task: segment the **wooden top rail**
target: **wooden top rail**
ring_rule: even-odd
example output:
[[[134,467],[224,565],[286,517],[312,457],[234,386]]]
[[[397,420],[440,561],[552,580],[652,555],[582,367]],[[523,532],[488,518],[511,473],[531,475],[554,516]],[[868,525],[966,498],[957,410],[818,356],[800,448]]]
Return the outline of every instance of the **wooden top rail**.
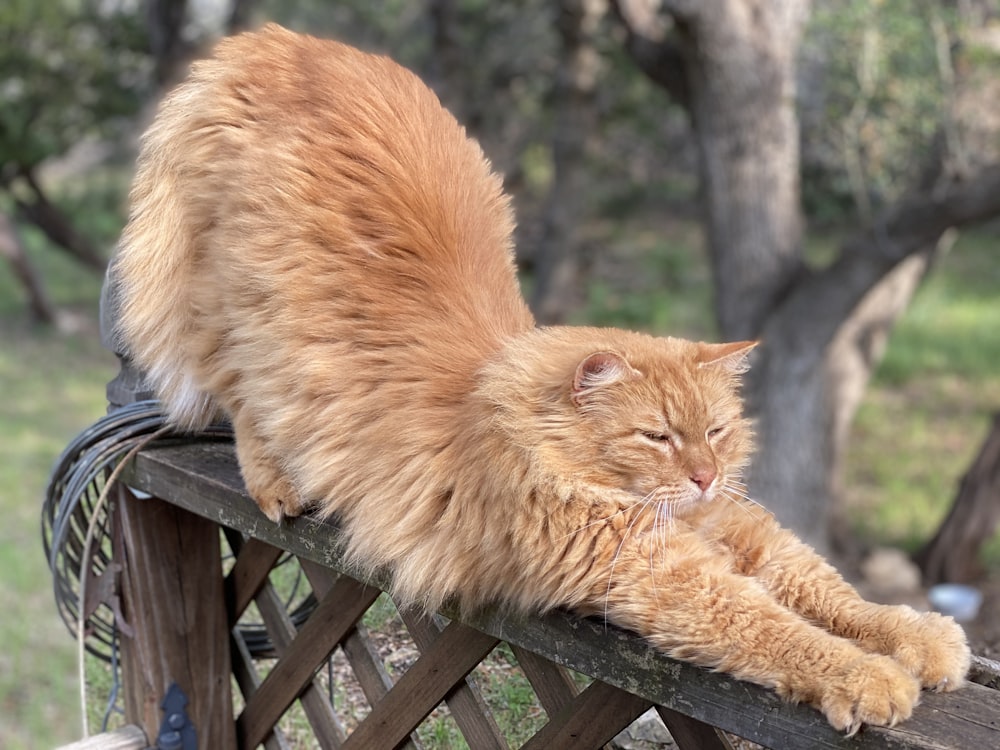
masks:
[[[912,719],[893,729],[866,727],[856,736],[848,739],[832,729],[820,713],[808,707],[786,704],[771,691],[670,659],[653,650],[641,638],[598,621],[558,612],[543,617],[519,618],[493,611],[461,616],[452,611],[443,613],[448,619],[484,635],[472,650],[489,649],[499,639],[530,659],[532,654],[597,679],[578,699],[575,715],[551,720],[551,738],[546,727],[525,746],[560,747],[553,738],[559,729],[566,747],[583,747],[590,720],[604,711],[638,714],[651,705],[657,706],[681,747],[709,747],[698,739],[681,739],[689,729],[693,738],[706,723],[771,748],[957,748],[1000,748],[1000,692],[996,677],[992,686],[972,684],[952,694],[925,693]],[[121,476],[126,484],[241,534],[262,548],[279,548],[300,557],[314,591],[347,584],[367,591],[378,584],[369,577],[352,582],[340,556],[340,535],[335,524],[300,517],[279,527],[265,518],[245,492],[231,445],[224,442],[196,442],[148,448],[137,455]],[[377,718],[362,723],[355,734],[331,741],[330,747],[366,747],[364,739],[374,727],[419,703],[419,687],[393,700],[394,688],[375,684],[373,690],[387,692],[384,709],[372,709]],[[310,628],[310,620],[299,631],[305,637],[327,641],[347,637],[337,631],[340,614],[331,607],[324,624]],[[255,746],[267,730],[245,719],[238,732]],[[440,651],[455,649],[447,626],[427,642]],[[534,686],[550,718],[565,704]],[[229,594],[238,609],[260,590],[249,586],[244,593]],[[334,584],[322,584],[322,568],[345,574]],[[470,667],[445,661],[444,672],[451,668],[459,681]],[[290,653],[296,646],[294,628],[280,647]],[[446,679],[434,670],[408,681]],[[396,735],[404,742],[411,729],[401,723]],[[599,744],[608,740],[595,735],[589,739]],[[276,552],[263,565],[272,564]]]

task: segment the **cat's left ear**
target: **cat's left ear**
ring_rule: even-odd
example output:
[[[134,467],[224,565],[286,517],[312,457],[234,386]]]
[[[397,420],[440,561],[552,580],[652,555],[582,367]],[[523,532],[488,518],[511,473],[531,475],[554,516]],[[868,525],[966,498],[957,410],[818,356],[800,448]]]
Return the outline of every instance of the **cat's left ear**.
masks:
[[[602,351],[590,354],[579,363],[573,378],[571,401],[578,407],[583,406],[592,395],[607,387],[616,383],[636,380],[643,377],[642,373],[631,366],[623,356],[613,352]]]
[[[704,367],[720,367],[733,374],[742,374],[749,370],[749,353],[760,343],[756,341],[744,341],[718,344],[699,343],[696,359],[699,368]]]

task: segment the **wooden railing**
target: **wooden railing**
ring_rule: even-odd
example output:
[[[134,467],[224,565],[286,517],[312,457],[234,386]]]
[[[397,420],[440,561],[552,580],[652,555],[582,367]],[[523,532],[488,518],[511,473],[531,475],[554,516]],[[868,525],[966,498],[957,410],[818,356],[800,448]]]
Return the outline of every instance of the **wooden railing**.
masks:
[[[374,649],[363,616],[381,597],[380,581],[359,577],[342,563],[337,525],[301,517],[279,527],[262,516],[243,488],[231,445],[220,441],[192,442],[142,450],[125,469],[115,502],[124,562],[121,596],[132,637],[122,635],[127,718],[155,738],[165,719],[159,707],[167,687],[175,682],[187,697],[186,717],[197,734],[200,749],[289,748],[289,710],[300,716],[297,731],[311,735],[304,747],[377,749],[435,746],[417,729],[436,708],[444,705],[471,749],[511,747],[471,674],[500,643],[507,643],[544,713],[532,737],[513,741],[526,748],[597,748],[605,745],[642,713],[653,706],[682,750],[729,747],[728,732],[770,748],[1000,748],[1000,680],[981,659],[974,675],[982,682],[948,694],[926,693],[912,718],[895,729],[867,727],[852,739],[841,736],[812,708],[784,703],[770,691],[664,657],[636,636],[600,622],[561,612],[527,619],[494,610],[462,615],[450,610],[431,617],[404,610],[399,614],[420,656],[405,670],[391,676]],[[362,693],[368,709],[346,719],[331,700],[325,665],[334,651]],[[297,561],[314,599],[307,618],[293,617],[280,591],[288,574],[275,566],[289,554]],[[251,609],[269,638],[271,652],[265,666],[251,655],[240,625]],[[235,556],[224,562],[226,546]]]

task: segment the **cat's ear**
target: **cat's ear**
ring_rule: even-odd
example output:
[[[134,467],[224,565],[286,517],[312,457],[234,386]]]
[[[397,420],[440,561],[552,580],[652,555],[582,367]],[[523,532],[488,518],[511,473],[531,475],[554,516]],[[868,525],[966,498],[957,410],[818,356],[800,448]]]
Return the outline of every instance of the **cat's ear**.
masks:
[[[749,354],[758,345],[757,341],[736,342],[717,344],[699,343],[696,360],[699,367],[720,367],[733,374],[742,374],[749,370]]]
[[[584,405],[589,397],[600,390],[615,383],[635,380],[643,377],[642,373],[631,366],[623,356],[613,352],[602,351],[590,354],[579,363],[573,379],[571,401],[578,407]]]

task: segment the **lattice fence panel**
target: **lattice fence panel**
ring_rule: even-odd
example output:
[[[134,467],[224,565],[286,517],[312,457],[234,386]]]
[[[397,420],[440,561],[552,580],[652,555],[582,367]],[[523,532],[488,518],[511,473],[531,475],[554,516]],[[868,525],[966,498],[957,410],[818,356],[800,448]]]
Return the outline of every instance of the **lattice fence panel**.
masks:
[[[459,735],[472,750],[505,750],[513,746],[544,749],[602,747],[651,704],[601,682],[577,680],[569,671],[521,648],[503,646],[496,638],[442,617],[396,609],[378,589],[304,559],[292,558],[268,544],[227,529],[226,537],[234,556],[226,577],[226,596],[232,634],[233,677],[243,700],[236,721],[240,747],[285,750],[301,747],[340,748],[409,748],[416,750],[454,745]],[[503,731],[478,684],[482,681],[507,681],[519,704],[534,713],[511,721]],[[366,619],[388,627],[390,636],[369,631]]]

